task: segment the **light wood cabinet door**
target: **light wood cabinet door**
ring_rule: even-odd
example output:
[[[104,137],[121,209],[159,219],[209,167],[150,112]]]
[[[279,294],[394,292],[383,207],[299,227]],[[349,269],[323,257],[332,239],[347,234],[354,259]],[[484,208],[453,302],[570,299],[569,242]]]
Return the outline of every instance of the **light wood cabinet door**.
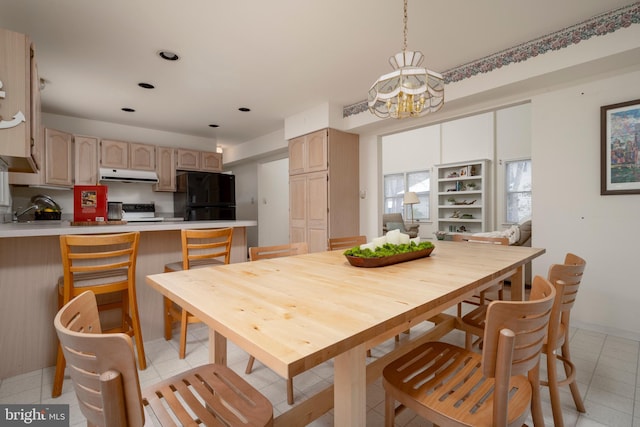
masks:
[[[292,139],[289,143],[289,173],[293,175],[295,174],[322,171],[328,170],[328,143],[327,130],[321,130],[307,135]]]
[[[103,139],[100,143],[100,165],[103,167],[118,169],[125,169],[129,168],[129,143],[124,141],[106,140]]]
[[[216,172],[222,172],[222,154],[215,152],[201,152],[201,170],[205,171]]]
[[[99,180],[99,170],[98,157],[99,141],[97,137],[79,136],[74,136],[75,154],[75,185],[97,185]]]
[[[305,175],[295,175],[290,177],[289,181],[290,201],[289,215],[290,235],[290,242],[294,243],[305,242],[307,241],[306,231],[307,223],[306,225],[307,211],[306,203],[307,197],[307,187],[306,185],[307,179]]]
[[[200,152],[196,150],[178,149],[177,152],[177,169],[192,170],[200,170]]]
[[[295,138],[289,141],[289,174],[291,175],[303,173],[305,172],[305,140],[306,136],[300,136],[302,137]]]
[[[129,168],[137,170],[155,171],[155,145],[136,143],[129,143]]]
[[[37,80],[37,69],[35,63],[35,52],[29,36],[0,28],[0,77],[1,85],[0,90],[6,95],[0,99],[0,115],[10,126],[0,131],[0,156],[8,163],[9,171],[30,173],[39,170],[36,162],[32,156],[32,151],[37,135],[39,124],[39,88]]]
[[[156,171],[158,175],[158,183],[154,185],[154,191],[176,191],[176,150],[171,147],[156,147]]]
[[[326,171],[328,167],[328,151],[327,130],[321,130],[308,135],[306,138],[306,172]]]
[[[46,158],[45,163],[45,184],[71,187],[73,184],[73,160],[74,156],[73,145],[73,135],[71,134],[51,129],[45,129],[45,154]]]

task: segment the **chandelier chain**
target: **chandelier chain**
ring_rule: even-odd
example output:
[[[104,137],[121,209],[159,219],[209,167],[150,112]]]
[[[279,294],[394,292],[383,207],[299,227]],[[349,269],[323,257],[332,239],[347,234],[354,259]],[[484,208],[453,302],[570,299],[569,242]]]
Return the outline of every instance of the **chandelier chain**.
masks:
[[[407,29],[408,15],[407,11],[408,5],[408,0],[404,0],[404,15],[403,19],[404,29],[404,36],[403,47],[402,51],[405,52],[407,48],[407,41],[408,27]]]

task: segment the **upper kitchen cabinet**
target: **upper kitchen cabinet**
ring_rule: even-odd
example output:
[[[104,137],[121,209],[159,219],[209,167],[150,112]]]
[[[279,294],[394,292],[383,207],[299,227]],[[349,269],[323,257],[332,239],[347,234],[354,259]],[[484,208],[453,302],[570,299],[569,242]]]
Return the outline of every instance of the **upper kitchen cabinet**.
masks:
[[[155,146],[149,144],[131,143],[123,141],[109,140],[103,139],[100,144],[100,166],[103,167],[117,169],[129,169],[155,171]]]
[[[36,172],[39,167],[39,159],[35,150],[36,141],[39,135],[40,121],[40,105],[39,80],[35,56],[35,48],[28,36],[0,28],[0,156],[8,165],[11,172]]]
[[[218,172],[222,172],[222,154],[215,152],[201,152],[201,165],[203,171]]]
[[[100,143],[100,166],[117,169],[129,169],[129,143],[124,141],[107,140],[103,139]]]
[[[45,129],[40,132],[44,134],[44,139],[42,143],[43,147],[38,149],[44,154],[44,160],[41,164],[41,169],[35,173],[11,172],[9,175],[9,183],[13,185],[48,186],[54,186],[64,188],[71,188],[74,184],[74,137],[72,134],[52,129]]]
[[[154,191],[169,191],[171,192],[176,191],[176,149],[172,147],[156,147],[156,171],[158,175],[158,183],[154,185]]]
[[[180,170],[201,171],[210,172],[222,172],[222,154],[214,152],[205,152],[196,150],[184,149],[177,149],[177,169]]]
[[[74,135],[75,147],[75,185],[97,185],[99,180],[99,168],[98,164],[99,152],[99,139],[96,137]]]

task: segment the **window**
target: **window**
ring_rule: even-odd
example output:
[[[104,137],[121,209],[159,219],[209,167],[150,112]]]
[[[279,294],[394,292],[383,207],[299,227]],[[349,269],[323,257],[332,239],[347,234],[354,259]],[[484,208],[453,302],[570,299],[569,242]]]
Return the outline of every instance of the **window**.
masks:
[[[506,202],[506,221],[509,223],[520,223],[525,219],[530,217],[532,212],[532,185],[531,162],[530,158],[525,160],[509,161],[505,163]]]
[[[430,208],[429,204],[430,192],[430,175],[429,171],[418,171],[384,175],[384,213],[402,213],[405,220],[410,220],[412,217],[412,210],[414,220],[428,220],[430,217]],[[403,206],[403,200],[405,189],[416,193],[420,201],[418,204]]]

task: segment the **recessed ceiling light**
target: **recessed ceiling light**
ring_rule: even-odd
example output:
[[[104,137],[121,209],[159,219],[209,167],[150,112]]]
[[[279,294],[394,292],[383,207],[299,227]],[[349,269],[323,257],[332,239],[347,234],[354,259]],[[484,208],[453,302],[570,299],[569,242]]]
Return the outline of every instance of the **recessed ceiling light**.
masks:
[[[208,126],[213,128],[217,128],[220,126],[216,124],[210,124]]]
[[[138,86],[142,88],[149,89],[154,89],[155,87],[155,86],[149,83],[141,82],[142,83],[138,83]]]
[[[121,110],[125,112],[135,112],[135,109],[127,107],[123,107]]]
[[[158,54],[160,57],[166,60],[171,61],[175,61],[179,59],[179,57],[176,53],[169,51],[159,51]]]
[[[251,111],[250,108],[244,107],[240,107],[238,110],[242,112],[247,112]]]

